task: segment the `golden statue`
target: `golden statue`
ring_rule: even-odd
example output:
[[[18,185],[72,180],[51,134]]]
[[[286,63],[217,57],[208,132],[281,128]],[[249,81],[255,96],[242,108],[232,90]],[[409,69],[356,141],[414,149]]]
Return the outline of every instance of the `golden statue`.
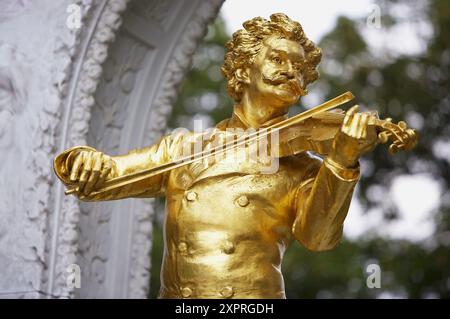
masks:
[[[345,112],[328,111],[351,100],[354,96],[349,92],[294,117],[288,118],[287,109],[307,93],[306,86],[318,79],[317,66],[321,59],[321,50],[306,37],[300,24],[281,14],[273,14],[269,20],[258,17],[243,23],[244,29],[237,31],[226,45],[225,61],[221,69],[228,83],[228,91],[235,102],[232,116],[216,125],[212,133],[204,140],[205,135],[193,132],[167,135],[154,145],[119,156],[109,156],[87,146],[72,147],[55,158],[54,168],[57,175],[69,189],[65,194],[74,194],[82,200],[97,201],[136,197],[166,196],[166,206],[164,232],[165,247],[161,275],[160,298],[285,298],[285,293],[281,265],[284,252],[295,239],[313,252],[333,249],[341,240],[345,220],[355,186],[360,176],[359,158],[378,144],[392,138],[391,151],[410,149],[416,144],[416,134],[403,123],[393,124],[390,119],[380,120],[374,112],[359,113],[357,105]],[[263,164],[248,160],[248,153],[240,151],[253,143],[276,133],[278,139],[275,143],[271,138],[271,158],[278,161],[277,169],[269,174],[260,172]],[[216,142],[228,139],[231,129],[257,130],[220,145]],[[202,151],[186,156],[186,151],[202,136]],[[233,161],[216,155],[235,149]]]

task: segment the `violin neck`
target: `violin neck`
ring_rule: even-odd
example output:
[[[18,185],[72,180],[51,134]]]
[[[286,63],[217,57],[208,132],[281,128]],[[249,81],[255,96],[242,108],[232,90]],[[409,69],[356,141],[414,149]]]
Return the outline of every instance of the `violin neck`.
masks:
[[[374,116],[370,116],[369,121],[369,126],[382,127],[387,121]]]

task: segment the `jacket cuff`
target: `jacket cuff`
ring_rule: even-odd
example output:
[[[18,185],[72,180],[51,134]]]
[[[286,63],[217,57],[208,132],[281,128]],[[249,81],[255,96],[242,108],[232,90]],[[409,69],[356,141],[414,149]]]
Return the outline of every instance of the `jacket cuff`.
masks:
[[[334,161],[327,157],[324,160],[324,164],[328,169],[332,171],[334,175],[340,179],[346,182],[354,182],[359,180],[360,176],[360,166],[358,162],[358,165],[354,168],[348,168]]]

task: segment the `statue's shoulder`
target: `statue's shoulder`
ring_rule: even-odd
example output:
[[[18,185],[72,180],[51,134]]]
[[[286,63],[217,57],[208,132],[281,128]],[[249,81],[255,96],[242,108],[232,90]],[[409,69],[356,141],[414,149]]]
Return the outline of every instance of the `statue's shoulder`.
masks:
[[[226,130],[229,126],[229,122],[231,119],[232,118],[228,118],[226,119],[225,119],[216,124],[216,126],[215,127],[220,130]]]

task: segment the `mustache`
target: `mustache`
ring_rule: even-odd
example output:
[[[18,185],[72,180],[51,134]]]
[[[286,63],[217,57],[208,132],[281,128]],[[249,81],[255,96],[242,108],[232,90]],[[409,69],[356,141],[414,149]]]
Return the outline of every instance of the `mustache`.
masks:
[[[291,78],[285,75],[281,74],[273,74],[275,75],[267,76],[263,76],[263,82],[273,85],[279,85],[287,83],[288,84],[293,88],[296,93],[302,96],[306,95],[306,91],[295,78]]]

